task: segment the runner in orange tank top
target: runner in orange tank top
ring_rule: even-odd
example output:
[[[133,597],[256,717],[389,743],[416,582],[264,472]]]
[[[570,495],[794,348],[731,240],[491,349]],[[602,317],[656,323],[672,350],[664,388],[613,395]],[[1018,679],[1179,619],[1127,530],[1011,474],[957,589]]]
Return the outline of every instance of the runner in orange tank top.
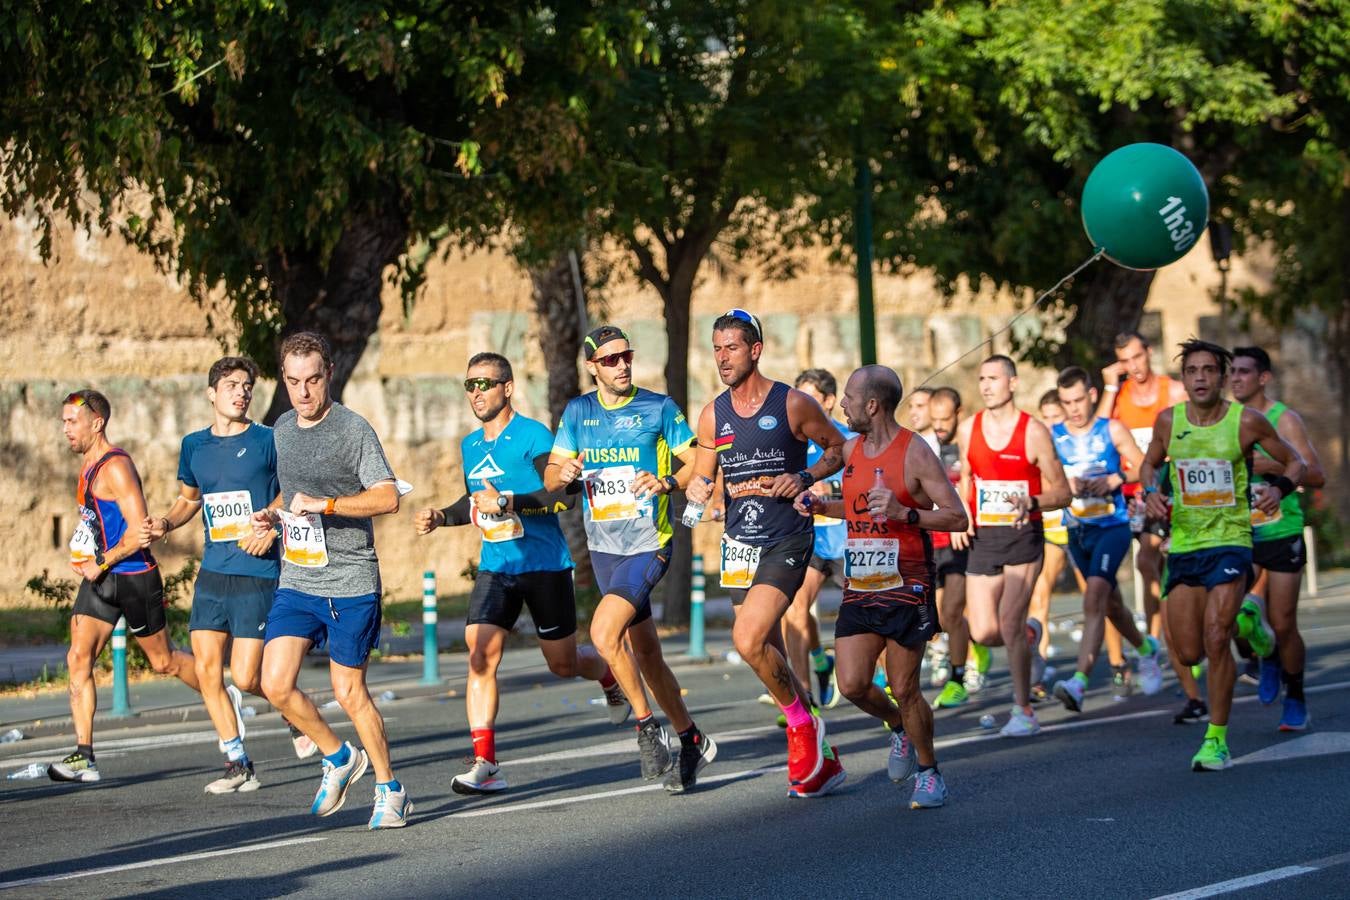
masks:
[[[1070,501],[1068,485],[1047,428],[1014,406],[1013,393],[1017,385],[1016,366],[1007,356],[995,355],[983,361],[978,371],[978,385],[986,409],[960,425],[962,497],[970,503],[971,521],[966,533],[953,536],[953,547],[970,547],[967,574],[967,615],[972,639],[984,645],[1006,646],[1016,702],[1001,733],[1012,738],[1036,735],[1040,727],[1030,704],[1032,664],[1040,634],[1028,627],[1028,611],[1031,593],[1043,562],[1041,512],[1061,508]]]
[[[1116,362],[1102,369],[1104,389],[1096,411],[1099,417],[1117,418],[1128,428],[1142,452],[1147,452],[1158,415],[1187,398],[1182,382],[1152,371],[1150,344],[1139,332],[1129,331],[1118,334],[1114,342]],[[1144,609],[1149,633],[1156,638],[1164,638],[1166,624],[1160,614],[1161,580],[1163,561],[1162,545],[1168,534],[1168,524],[1164,521],[1142,518],[1137,513],[1131,517],[1132,532],[1138,543],[1136,565],[1144,587]],[[1169,653],[1173,669],[1187,698],[1187,704],[1173,720],[1180,724],[1207,720],[1208,712],[1190,669],[1179,665],[1174,654]],[[1117,696],[1124,698],[1130,693],[1129,668],[1124,656],[1120,632],[1108,623],[1105,639]],[[1143,503],[1138,482],[1126,486],[1125,494],[1132,510],[1136,510]],[[1171,646],[1171,636],[1166,636],[1166,645]]]
[[[934,756],[932,713],[920,690],[919,675],[925,647],[938,628],[931,531],[962,531],[968,523],[961,502],[936,454],[914,432],[899,425],[894,415],[904,392],[899,378],[892,369],[874,365],[856,370],[847,382],[843,402],[848,427],[859,434],[846,442],[842,498],[821,504],[808,492],[799,493],[794,505],[802,515],[817,513],[845,520],[847,526],[845,591],[836,627],[836,660],[839,691],[862,710],[886,722],[893,732],[887,772],[898,784],[916,777],[910,808],[943,806],[947,793]],[[871,678],[883,650],[888,679],[898,710]]]

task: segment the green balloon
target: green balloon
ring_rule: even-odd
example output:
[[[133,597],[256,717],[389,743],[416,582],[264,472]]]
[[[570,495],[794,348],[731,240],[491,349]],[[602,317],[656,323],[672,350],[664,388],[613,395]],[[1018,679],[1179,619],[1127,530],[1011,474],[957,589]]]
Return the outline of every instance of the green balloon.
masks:
[[[1081,206],[1084,229],[1095,248],[1103,250],[1108,258],[1122,267],[1141,270],[1157,269],[1181,258],[1198,239],[1208,222],[1209,195],[1200,173],[1184,155],[1170,147],[1155,143],[1135,143],[1119,148],[1102,159],[1091,172],[1084,187]]]

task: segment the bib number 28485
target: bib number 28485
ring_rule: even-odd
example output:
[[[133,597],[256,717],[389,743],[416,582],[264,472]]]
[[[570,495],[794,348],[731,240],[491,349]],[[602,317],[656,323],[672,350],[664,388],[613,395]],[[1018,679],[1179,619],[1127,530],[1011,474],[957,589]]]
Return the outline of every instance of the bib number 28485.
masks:
[[[724,536],[721,551],[721,586],[732,589],[746,590],[752,587],[759,563],[762,547],[745,544]]]

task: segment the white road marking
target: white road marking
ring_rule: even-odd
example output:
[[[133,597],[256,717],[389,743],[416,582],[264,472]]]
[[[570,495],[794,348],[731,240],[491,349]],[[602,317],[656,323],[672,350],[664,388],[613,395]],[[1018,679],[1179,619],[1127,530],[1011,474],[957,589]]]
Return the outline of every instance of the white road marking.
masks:
[[[1317,732],[1275,744],[1233,760],[1233,764],[1276,762],[1306,757],[1344,753],[1350,753],[1350,732]]]
[[[500,804],[485,808],[453,813],[451,817],[461,818],[485,816],[563,806],[589,801],[661,790],[663,785],[657,783],[587,794],[575,795],[547,800],[509,804]],[[699,782],[705,784],[746,779],[772,773],[786,771],[786,765],[780,765],[700,777]]]
[[[577,748],[517,759],[503,758],[499,760],[500,764],[518,766],[583,758],[605,755],[631,755],[636,753],[636,739],[623,739],[582,748]],[[775,726],[758,726],[750,728],[727,732],[719,732],[714,736],[719,745],[747,740],[765,733],[782,732]]]
[[[1154,900],[1197,900],[1237,891],[1263,884],[1317,871],[1317,867],[1296,865],[1284,867],[1229,880],[1181,892],[1165,895]]]
[[[323,841],[328,838],[317,836],[308,836],[210,851],[201,852],[144,861],[17,880],[0,882],[0,890],[61,881],[201,860],[211,858]]]

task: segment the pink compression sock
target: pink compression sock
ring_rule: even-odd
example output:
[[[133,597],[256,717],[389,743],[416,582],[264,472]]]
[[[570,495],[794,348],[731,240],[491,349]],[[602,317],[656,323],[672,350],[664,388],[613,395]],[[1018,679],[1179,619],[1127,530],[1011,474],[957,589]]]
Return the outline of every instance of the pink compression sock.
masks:
[[[790,705],[781,707],[786,718],[788,727],[794,727],[809,724],[811,720],[811,714],[805,707],[802,702],[800,697],[796,697]]]

